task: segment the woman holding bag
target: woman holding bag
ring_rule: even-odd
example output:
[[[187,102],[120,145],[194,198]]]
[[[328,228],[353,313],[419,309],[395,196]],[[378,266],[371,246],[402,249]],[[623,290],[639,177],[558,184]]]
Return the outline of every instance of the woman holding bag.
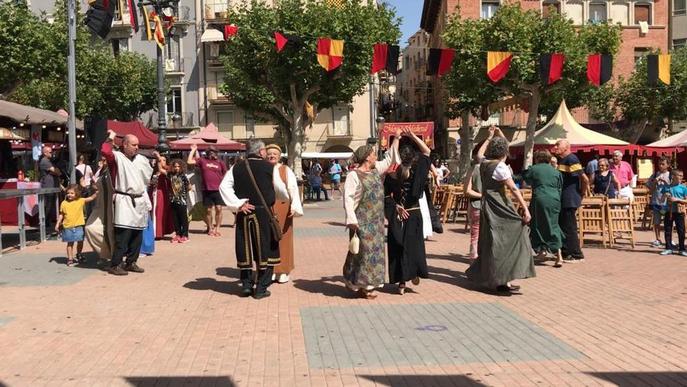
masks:
[[[358,293],[362,298],[375,299],[374,289],[384,286],[385,278],[384,236],[384,194],[381,176],[393,163],[398,162],[398,143],[402,131],[398,130],[391,146],[384,159],[378,162],[375,147],[369,145],[361,146],[354,152],[354,162],[358,165],[356,169],[348,174],[345,184],[344,193],[344,206],[346,217],[346,225],[349,230],[349,239],[356,235],[359,239],[359,250],[357,254],[353,254],[349,250],[343,269],[344,282],[348,288]]]

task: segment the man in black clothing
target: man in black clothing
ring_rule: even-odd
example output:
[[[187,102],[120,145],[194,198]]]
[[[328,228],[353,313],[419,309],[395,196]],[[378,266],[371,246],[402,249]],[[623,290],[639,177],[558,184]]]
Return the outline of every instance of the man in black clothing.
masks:
[[[54,165],[52,161],[52,147],[45,145],[42,148],[42,154],[39,163],[39,180],[41,184],[41,188],[55,188],[59,187],[59,178],[61,175],[61,170]],[[57,194],[45,194],[44,198],[46,230],[53,231],[57,216],[56,212],[57,208],[56,203]]]
[[[262,141],[250,141],[247,150],[247,159],[236,164],[224,177],[219,187],[223,200],[233,212],[237,213],[236,220],[236,255],[242,286],[241,296],[246,297],[252,295],[257,299],[268,297],[270,293],[267,289],[272,281],[273,268],[280,263],[279,242],[274,236],[270,226],[271,209],[277,199],[282,200],[288,200],[288,194],[285,186],[280,179],[273,180],[274,167],[264,159],[266,155],[266,147]],[[253,268],[254,264],[258,272],[257,283],[253,278]]]
[[[558,140],[553,151],[559,158],[558,165],[558,169],[561,173],[563,178],[563,184],[561,194],[561,209],[559,217],[559,225],[564,234],[562,250],[564,261],[570,263],[584,261],[584,256],[581,250],[578,234],[576,214],[577,210],[581,205],[582,197],[582,192],[585,192],[589,183],[587,176],[577,156],[571,152],[568,140]]]

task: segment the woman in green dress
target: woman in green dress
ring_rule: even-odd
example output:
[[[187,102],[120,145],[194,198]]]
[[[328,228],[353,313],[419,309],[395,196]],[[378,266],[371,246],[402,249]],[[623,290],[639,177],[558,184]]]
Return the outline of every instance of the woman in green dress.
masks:
[[[562,185],[562,175],[550,165],[551,154],[544,149],[535,153],[534,158],[535,164],[524,172],[524,180],[532,189],[532,198],[529,209],[532,216],[530,239],[533,248],[537,255],[537,260],[545,260],[547,253],[556,254],[556,260],[554,267],[561,267],[563,261],[560,249],[562,245],[562,232],[558,222],[561,205],[560,201]]]
[[[349,230],[349,238],[356,234],[360,241],[358,254],[352,254],[349,250],[343,269],[343,275],[346,286],[350,289],[357,292],[362,298],[371,299],[377,298],[373,290],[384,286],[386,270],[384,248],[385,244],[384,233],[384,191],[381,177],[392,164],[400,162],[398,155],[398,144],[401,133],[399,129],[388,152],[383,161],[377,161],[377,156],[374,147],[369,145],[359,147],[354,154],[354,162],[359,166],[347,176],[344,189],[344,207],[346,215],[346,225]]]
[[[508,141],[499,134],[490,140],[485,156],[487,160],[483,161],[480,166],[482,186],[482,200],[480,216],[480,228],[478,246],[478,257],[466,271],[467,278],[480,285],[494,289],[501,294],[507,294],[520,290],[519,286],[510,284],[511,280],[535,277],[535,272],[527,224],[532,219],[522,196],[514,182],[510,169],[505,163],[508,152]],[[509,197],[506,193],[506,189],[510,190],[524,210],[522,216],[517,213]]]

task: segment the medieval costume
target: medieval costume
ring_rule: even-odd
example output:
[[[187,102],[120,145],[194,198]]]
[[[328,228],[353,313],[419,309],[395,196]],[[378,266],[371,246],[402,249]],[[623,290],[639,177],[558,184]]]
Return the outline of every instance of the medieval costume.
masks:
[[[286,188],[279,176],[274,177],[274,167],[268,162],[256,155],[250,155],[246,161],[236,164],[224,177],[219,187],[222,198],[232,212],[237,213],[236,222],[235,252],[238,266],[241,272],[240,277],[242,285],[242,296],[248,296],[253,294],[255,298],[262,298],[270,295],[267,289],[271,283],[274,266],[280,263],[279,241],[274,237],[270,224],[271,208],[277,200],[289,200]],[[244,213],[241,209],[247,201],[256,208],[248,213]],[[257,284],[254,283],[253,274],[254,265],[258,270]]]
[[[287,282],[289,273],[295,268],[294,259],[293,228],[293,216],[303,216],[303,210],[296,178],[292,170],[286,165],[279,164],[274,167],[273,174],[281,180],[286,185],[289,197],[287,201],[277,200],[272,208],[278,218],[282,230],[283,236],[279,243],[280,261],[282,262],[274,268],[274,273],[281,282]]]
[[[418,278],[428,278],[424,239],[424,225],[425,221],[420,206],[420,201],[423,197],[431,162],[428,156],[420,155],[415,165],[410,169],[409,176],[405,179],[401,176],[400,169],[395,173],[386,176],[384,184],[385,191],[386,215],[388,223],[387,241],[389,264],[389,282],[394,283],[400,283],[404,286],[405,282]],[[397,212],[397,206],[404,208],[408,215],[408,219],[402,219]],[[426,220],[431,225],[432,221]]]
[[[122,259],[126,256],[126,268],[130,271],[143,272],[136,264],[141,247],[143,230],[147,227],[152,206],[147,190],[153,170],[147,158],[139,154],[129,159],[123,152],[114,151],[111,142],[104,142],[100,151],[107,161],[114,189],[114,225],[115,247],[112,255],[111,268],[110,272],[114,274],[127,274],[120,269],[116,270],[122,263]]]
[[[101,168],[96,179],[96,184],[99,194],[96,199],[93,209],[86,222],[85,231],[86,237],[94,252],[99,255],[100,259],[110,261],[114,247],[114,235],[113,220],[114,212],[112,200],[113,196],[111,180],[109,173],[106,168]]]
[[[169,200],[171,189],[170,181],[167,175],[161,173],[157,175],[157,182],[152,188],[152,196],[153,210],[152,214],[154,223],[154,239],[161,239],[166,235],[171,234],[174,230],[174,226],[170,200]]]

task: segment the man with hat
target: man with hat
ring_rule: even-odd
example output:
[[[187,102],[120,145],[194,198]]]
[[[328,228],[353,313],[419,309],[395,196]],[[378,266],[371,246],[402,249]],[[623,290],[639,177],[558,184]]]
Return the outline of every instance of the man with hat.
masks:
[[[219,186],[227,171],[226,165],[222,161],[218,159],[218,151],[214,146],[210,146],[205,153],[205,158],[198,157],[198,152],[197,145],[193,144],[186,163],[190,166],[196,165],[201,173],[203,184],[203,203],[207,211],[205,221],[207,225],[207,233],[211,236],[221,236],[220,231],[222,220],[222,209],[225,204],[219,191]],[[215,218],[214,226],[212,220],[214,212]]]

